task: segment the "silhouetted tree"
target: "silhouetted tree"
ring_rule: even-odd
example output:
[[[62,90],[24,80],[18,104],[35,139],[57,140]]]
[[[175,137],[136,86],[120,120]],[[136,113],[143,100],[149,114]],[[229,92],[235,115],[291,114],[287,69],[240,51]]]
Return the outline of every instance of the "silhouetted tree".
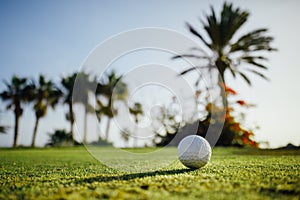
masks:
[[[159,113],[157,113],[157,116],[152,116],[156,118],[162,126],[164,128],[163,131],[164,132],[156,132],[156,137],[155,137],[153,142],[158,146],[165,146],[169,144],[173,139],[176,135],[180,127],[180,120],[179,122],[176,118],[177,113],[169,107],[170,108],[162,107],[161,108]]]
[[[114,109],[112,106],[112,102],[110,99],[107,105],[104,105],[98,98],[97,100],[97,104],[98,108],[96,109],[96,113],[99,120],[101,119],[101,116],[105,116],[107,117],[107,121],[105,133],[105,140],[109,140],[108,139],[110,124],[111,120],[116,113],[117,115],[117,109]]]
[[[142,115],[144,114],[142,113],[144,113],[142,108],[142,104],[137,102],[138,103],[133,103],[135,104],[131,107],[129,107],[129,111],[131,115],[132,114],[134,116],[135,122],[136,123],[140,122],[139,121],[139,116]]]
[[[75,84],[77,92],[73,96],[73,101],[76,102],[81,103],[84,107],[84,125],[83,123],[84,130],[83,143],[87,143],[87,117],[88,113],[92,112],[92,107],[89,103],[89,95],[97,85],[96,80],[91,79],[90,75],[84,72],[79,72],[77,75],[76,80],[76,84]]]
[[[74,141],[75,141],[74,128],[73,129],[74,125],[75,118],[74,116],[73,103],[72,99],[73,93],[73,89],[77,75],[77,73],[73,73],[72,75],[62,78],[61,83],[62,87],[64,103],[68,105],[69,111],[66,115],[66,119],[70,122],[70,132]]]
[[[122,76],[118,76],[113,70],[109,73],[98,83],[96,91],[96,95],[104,96],[107,100],[107,104],[105,105],[98,99],[97,103],[99,108],[96,112],[98,116],[99,119],[101,115],[105,115],[107,118],[107,122],[105,134],[105,139],[108,140],[109,131],[111,122],[112,117],[113,118],[114,114],[117,114],[117,110],[114,108],[113,101],[117,100],[124,101],[125,101],[128,93],[127,87],[126,83],[122,82]]]
[[[22,102],[27,102],[31,97],[32,99],[32,91],[33,87],[32,84],[29,84],[27,79],[25,78],[20,78],[16,76],[12,76],[11,82],[4,82],[6,86],[6,90],[1,93],[0,95],[3,101],[8,102],[7,108],[8,110],[12,109],[14,113],[15,117],[14,136],[13,143],[13,147],[15,147],[18,145],[19,127],[19,120],[23,113]]]
[[[266,58],[258,53],[277,50],[270,45],[273,40],[273,37],[267,36],[267,29],[263,28],[249,32],[236,39],[235,40],[237,33],[249,18],[249,11],[243,11],[238,8],[233,8],[232,4],[225,2],[219,17],[215,14],[215,10],[211,7],[211,14],[207,15],[205,21],[201,21],[205,32],[205,34],[200,34],[194,27],[187,23],[187,27],[191,33],[199,39],[209,51],[206,51],[197,47],[191,49],[198,52],[199,54],[191,53],[175,56],[173,57],[174,59],[188,57],[206,61],[207,64],[202,66],[194,66],[182,72],[182,75],[194,70],[199,69],[208,68],[209,70],[216,69],[219,71],[218,83],[221,89],[221,94],[224,108],[227,108],[227,98],[223,88],[225,81],[225,72],[230,71],[234,78],[238,73],[250,86],[251,82],[244,72],[251,72],[265,79],[267,79],[263,73],[258,70],[265,70],[268,68],[263,64]],[[242,65],[245,68],[241,68]]]
[[[31,146],[34,147],[36,141],[37,131],[40,119],[46,116],[48,107],[50,106],[54,109],[56,104],[58,103],[59,99],[62,95],[62,93],[55,85],[52,81],[48,80],[46,80],[44,76],[40,75],[37,83],[35,83],[34,96],[32,100],[34,104],[35,118],[35,124],[33,133],[32,142]]]
[[[142,108],[142,104],[141,104],[137,102],[131,107],[129,107],[129,111],[131,115],[132,114],[134,117],[135,123],[135,127],[136,127],[134,131],[136,132],[137,135],[137,130],[138,130],[136,125],[139,123],[139,117],[144,113]],[[137,138],[135,138],[135,146],[137,146]]]
[[[130,130],[128,128],[124,128],[126,129],[120,131],[121,138],[125,141],[124,142],[128,144],[129,138],[130,140],[130,134],[131,136]]]

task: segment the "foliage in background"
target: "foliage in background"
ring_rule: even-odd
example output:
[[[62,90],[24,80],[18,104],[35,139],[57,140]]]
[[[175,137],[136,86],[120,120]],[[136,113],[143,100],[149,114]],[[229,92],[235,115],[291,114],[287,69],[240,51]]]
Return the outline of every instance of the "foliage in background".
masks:
[[[135,123],[138,123],[139,121],[139,116],[144,114],[142,106],[142,104],[137,102],[131,107],[129,107],[129,109],[130,115],[131,113],[134,117]]]
[[[50,139],[48,143],[47,142],[47,146],[73,146],[75,143],[73,139],[72,134],[71,132],[67,132],[66,130],[56,130],[52,133],[49,133]]]
[[[66,121],[67,119],[70,123],[70,131],[74,142],[75,140],[74,125],[75,119],[73,105],[72,97],[73,95],[73,89],[77,75],[77,73],[73,73],[72,75],[65,77],[62,78],[61,81],[63,96],[63,102],[68,105],[68,112],[66,115]]]
[[[62,92],[55,85],[51,80],[46,80],[45,76],[41,75],[40,74],[38,81],[34,84],[33,93],[33,98],[30,100],[33,102],[34,106],[33,106],[35,114],[35,123],[32,140],[31,147],[34,147],[36,141],[37,131],[40,119],[46,116],[49,105],[50,106],[54,109],[62,95]]]
[[[127,93],[128,93],[126,84],[119,81],[121,77],[117,77],[113,72],[107,77],[109,81],[105,82],[97,83],[97,88],[94,95],[97,97],[97,101],[98,109],[95,110],[99,117],[100,118],[103,114],[111,119],[118,112],[113,106],[113,94],[115,94],[116,100],[123,100],[129,111],[134,117],[136,124],[139,120],[139,118],[144,112],[140,103],[136,102],[133,106],[129,107],[126,103]],[[217,104],[206,104],[206,111],[196,110],[194,111],[198,113],[207,113],[206,118],[197,119],[194,121],[186,121],[184,127],[179,127],[181,122],[177,117],[172,108],[162,108],[158,114],[158,121],[163,125],[165,132],[163,133],[157,133],[154,142],[157,146],[164,146],[170,143],[178,131],[183,130],[187,127],[197,125],[198,127],[197,135],[205,136],[211,120],[211,105],[222,113],[222,108],[217,106]],[[39,76],[39,83],[35,85],[27,83],[24,87],[24,91],[20,92],[20,93],[24,92],[23,102],[33,101],[36,117],[36,121],[35,125],[32,145],[34,146],[34,143],[37,131],[38,120],[42,117],[46,115],[47,107],[50,106],[55,106],[62,94],[58,88],[51,81],[47,81],[44,76]],[[226,109],[225,124],[220,139],[216,145],[229,146],[233,145],[238,146],[252,146],[257,147],[258,145],[253,139],[253,132],[244,128],[241,124],[232,114],[234,110],[232,104]],[[77,98],[72,98],[75,80],[79,73],[74,73],[73,75],[63,78],[62,81],[64,84],[64,103],[67,103],[68,107],[72,109],[75,102],[83,103],[88,105],[88,91],[90,87],[86,87],[86,84],[96,84],[90,79],[88,74],[84,74],[84,81],[79,81],[82,86],[81,91],[87,90],[84,98],[82,94]],[[235,91],[227,86],[223,85],[227,97],[236,95]],[[247,108],[249,106],[242,100],[237,100],[234,104]],[[55,135],[54,133],[53,144],[60,143],[59,137],[65,138],[62,135]],[[98,97],[103,95],[108,103],[108,104],[104,106],[103,100]],[[198,99],[201,94],[201,90],[197,90],[195,95]],[[69,120],[75,118],[74,113],[71,116],[70,112],[67,116]],[[128,141],[128,135],[122,135],[125,142]],[[71,130],[72,140],[67,140],[76,143]],[[108,137],[108,129],[106,129],[106,137]],[[102,142],[99,139],[96,143],[100,144]],[[221,116],[220,120],[221,122],[225,116]],[[20,94],[18,94],[18,100],[21,99]],[[84,134],[86,139],[87,130]],[[180,142],[178,141],[172,145],[175,145]],[[2,95],[7,94],[4,91]],[[205,102],[200,102],[204,105],[205,105]],[[65,89],[67,85],[69,89]],[[85,119],[83,123],[87,123]],[[21,100],[19,102],[21,107]]]
[[[100,147],[107,146],[113,146],[113,144],[104,139],[103,140],[100,136],[98,139],[98,140],[91,143],[89,144],[96,146],[102,146]]]
[[[112,117],[117,114],[117,109],[114,108],[114,101],[122,101],[126,103],[125,101],[127,97],[128,93],[127,85],[122,80],[122,76],[118,76],[116,72],[114,71],[110,71],[112,72],[106,74],[100,81],[97,85],[96,92],[96,96],[102,96],[106,99],[107,103],[105,105],[98,97],[97,102],[98,109],[96,109],[96,113],[99,120],[100,120],[103,115],[107,117],[107,121],[105,133],[105,140],[108,141],[111,121]]]
[[[0,126],[0,133],[6,133],[7,132],[7,128],[5,126],[1,125]]]
[[[9,110],[13,110],[13,111],[15,118],[14,132],[13,147],[17,147],[18,143],[19,133],[19,125],[20,117],[22,116],[23,112],[23,103],[28,102],[33,97],[32,93],[33,89],[33,84],[29,83],[27,78],[20,78],[17,76],[13,76],[10,81],[11,82],[4,82],[6,86],[6,90],[2,91],[0,94],[1,99],[5,102],[7,103],[6,109]]]
[[[256,147],[256,148],[260,145],[253,138],[254,134],[252,130],[246,129],[240,122],[236,120],[232,113],[235,111],[234,106],[237,105],[241,107],[249,108],[254,105],[247,104],[244,100],[237,100],[231,103],[230,102],[225,114],[222,112],[223,108],[214,103],[207,103],[205,110],[207,114],[205,118],[187,122],[183,127],[173,126],[173,129],[168,128],[170,122],[174,122],[170,124],[176,124],[174,120],[176,116],[168,116],[167,119],[169,120],[163,122],[166,132],[165,134],[157,134],[156,139],[154,140],[157,146],[176,145],[180,142],[182,138],[188,135],[195,134],[205,137],[209,128],[212,123],[219,123],[221,124],[224,120],[224,125],[222,131],[218,140],[215,146],[237,146],[242,147],[247,146]],[[227,96],[234,96],[238,94],[231,88],[226,87],[225,90]],[[214,118],[212,118],[212,107],[214,110]],[[209,133],[212,134],[213,130]],[[179,137],[176,135],[179,134]],[[196,130],[196,132],[192,131]]]
[[[75,103],[79,103],[84,106],[84,115],[83,128],[84,126],[83,133],[83,141],[82,141],[85,145],[87,142],[88,131],[87,128],[87,117],[89,112],[90,114],[93,110],[92,106],[90,104],[89,100],[89,95],[95,91],[92,90],[96,87],[97,83],[96,80],[87,73],[85,72],[78,72],[76,78],[75,82],[74,82],[75,92],[72,92],[72,100],[73,104]]]
[[[169,144],[174,138],[178,132],[178,131],[180,128],[180,121],[176,120],[176,114],[168,109],[164,107],[162,107],[160,111],[156,117],[159,122],[162,126],[164,130],[161,132],[156,132],[156,135],[153,141],[156,145],[157,146],[165,146]]]

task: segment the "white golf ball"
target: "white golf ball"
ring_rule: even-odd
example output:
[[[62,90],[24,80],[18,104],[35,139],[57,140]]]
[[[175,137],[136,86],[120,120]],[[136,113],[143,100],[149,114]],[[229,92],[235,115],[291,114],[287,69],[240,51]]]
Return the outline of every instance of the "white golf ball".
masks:
[[[178,153],[179,159],[182,163],[184,165],[187,167],[195,169],[200,168],[207,164],[209,161],[211,157],[211,151],[212,153],[211,147],[207,140],[202,137],[195,135],[191,135],[182,139],[178,146]]]

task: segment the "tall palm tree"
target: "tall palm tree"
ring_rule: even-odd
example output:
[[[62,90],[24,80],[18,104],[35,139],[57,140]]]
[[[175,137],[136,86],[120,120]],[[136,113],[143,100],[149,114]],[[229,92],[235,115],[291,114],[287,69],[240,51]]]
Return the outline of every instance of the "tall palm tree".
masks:
[[[114,100],[118,100],[125,101],[126,98],[128,93],[127,87],[126,83],[122,82],[122,76],[118,76],[115,72],[116,71],[112,71],[105,76],[101,81],[101,82],[97,84],[96,95],[104,96],[107,100],[108,103],[105,105],[98,99],[97,103],[99,108],[96,112],[100,115],[104,115],[107,117],[107,121],[105,135],[105,139],[108,140],[109,131],[111,122],[113,115],[117,113],[117,111],[114,107],[113,102]]]
[[[73,73],[72,75],[62,78],[61,83],[63,91],[63,94],[64,104],[67,104],[69,109],[68,113],[66,114],[66,118],[70,123],[70,132],[72,136],[74,143],[75,141],[74,126],[75,117],[74,116],[73,103],[72,99],[73,93],[73,89],[77,75],[77,73]]]
[[[34,96],[33,100],[35,113],[35,124],[33,134],[32,142],[31,146],[34,147],[36,141],[37,131],[40,119],[46,116],[48,107],[50,106],[54,109],[56,104],[58,103],[59,99],[62,95],[62,92],[57,88],[53,82],[49,80],[48,82],[43,75],[40,75],[38,81],[35,85]]]
[[[243,11],[238,8],[233,8],[232,4],[225,2],[222,10],[220,16],[216,16],[215,11],[211,6],[211,13],[206,16],[206,20],[201,22],[203,26],[205,34],[201,34],[193,27],[187,23],[187,27],[191,33],[199,39],[208,51],[197,47],[192,48],[193,52],[197,51],[199,54],[191,53],[175,56],[172,58],[174,59],[186,57],[198,59],[206,61],[205,66],[194,66],[182,72],[182,75],[196,69],[208,68],[210,70],[217,69],[219,73],[218,84],[221,89],[222,101],[225,108],[227,107],[227,98],[225,90],[221,87],[226,87],[225,80],[225,72],[230,71],[233,77],[239,75],[251,86],[251,81],[244,72],[251,72],[265,79],[267,79],[261,70],[266,70],[267,68],[263,62],[268,59],[260,53],[263,52],[277,50],[270,46],[274,37],[266,36],[267,30],[266,28],[257,29],[247,33],[236,39],[235,40],[237,33],[249,18],[249,11]]]
[[[108,104],[106,105],[105,105],[98,99],[97,98],[97,103],[98,109],[96,111],[98,119],[100,119],[102,115],[107,117],[107,122],[105,132],[105,140],[108,141],[109,129],[110,129],[111,119],[115,116],[113,115],[117,114],[117,110],[112,107],[112,100],[109,100]]]
[[[23,113],[22,102],[26,102],[29,100],[28,99],[32,98],[32,94],[33,88],[32,84],[29,84],[27,79],[25,78],[20,78],[16,76],[13,76],[10,83],[6,82],[4,82],[6,86],[7,89],[1,93],[0,94],[2,100],[8,102],[7,108],[8,110],[12,109],[14,113],[15,117],[14,136],[13,143],[13,147],[15,147],[18,145],[19,129],[19,120]]]
[[[74,104],[76,102],[81,103],[84,107],[84,130],[83,143],[86,143],[87,141],[87,117],[88,113],[92,112],[92,107],[89,103],[89,97],[90,91],[91,93],[96,85],[97,85],[96,80],[92,80],[90,77],[90,75],[84,72],[79,72],[77,74],[75,86],[76,91],[77,92],[73,93],[73,100]]]

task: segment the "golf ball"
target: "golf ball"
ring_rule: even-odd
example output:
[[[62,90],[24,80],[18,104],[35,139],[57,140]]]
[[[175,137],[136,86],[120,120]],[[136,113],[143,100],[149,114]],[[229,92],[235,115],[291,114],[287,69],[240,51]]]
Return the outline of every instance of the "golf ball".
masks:
[[[212,150],[211,149],[210,145],[207,140],[202,137],[195,135],[191,135],[182,139],[178,146],[178,153],[179,159],[182,163],[184,165],[189,168],[195,169],[200,168],[207,164],[209,162],[211,155]]]

